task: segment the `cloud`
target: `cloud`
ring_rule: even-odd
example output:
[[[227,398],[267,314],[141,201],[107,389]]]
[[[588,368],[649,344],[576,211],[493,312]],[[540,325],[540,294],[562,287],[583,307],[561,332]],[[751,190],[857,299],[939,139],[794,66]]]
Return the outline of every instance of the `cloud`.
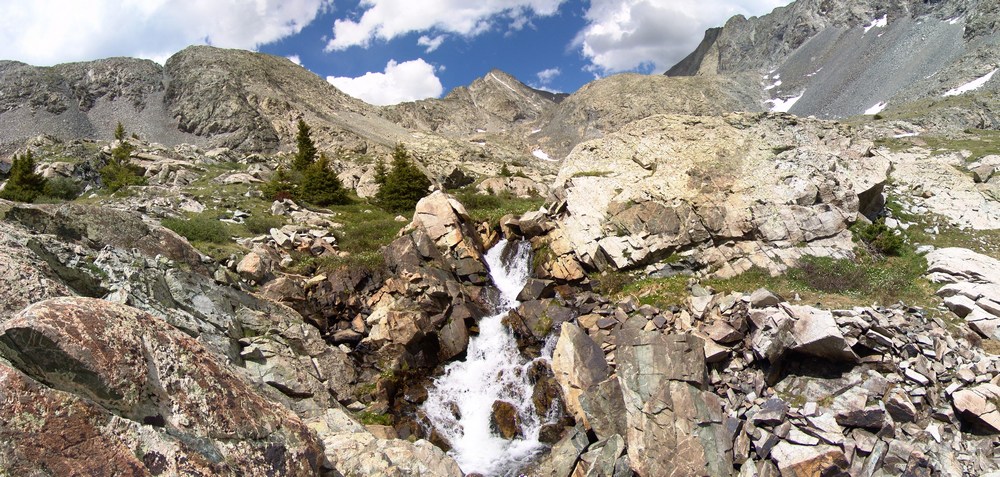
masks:
[[[362,0],[361,5],[367,8],[358,20],[340,19],[334,22],[333,37],[326,46],[327,51],[343,50],[353,46],[366,47],[375,39],[386,41],[408,33],[433,30],[471,37],[489,30],[495,22],[505,22],[513,29],[523,28],[530,20],[530,16],[549,16],[555,14],[564,0],[481,0],[477,1],[459,0]]]
[[[438,35],[432,38],[426,35],[421,36],[418,40],[417,45],[426,47],[425,53],[430,53],[434,51],[439,48],[448,35]]]
[[[418,59],[399,63],[391,59],[386,66],[384,72],[369,72],[362,76],[354,78],[328,76],[326,80],[347,94],[374,105],[388,105],[440,96],[443,91],[443,86],[436,74],[433,66],[422,59]]]
[[[299,55],[293,55],[295,54],[286,57],[292,62],[297,65],[302,66],[301,57],[300,59]]]
[[[539,83],[544,85],[549,83],[555,78],[561,74],[561,70],[558,68],[550,68],[541,71],[537,73],[537,76]]]
[[[737,14],[748,16],[765,14],[777,7],[790,3],[790,0],[592,0],[585,16],[587,24],[574,40],[574,44],[590,63],[590,69],[596,73],[607,73],[637,69],[643,69],[659,72],[665,71],[695,49],[707,28],[723,25],[729,18]]]
[[[333,5],[333,0],[240,0],[218,1],[188,0],[62,0],[34,1],[0,0],[4,14],[0,16],[0,58],[17,60],[37,65],[50,65],[64,62],[88,60],[113,56],[134,56],[162,61],[170,55],[191,44],[209,44],[220,47],[252,49],[296,33]]]

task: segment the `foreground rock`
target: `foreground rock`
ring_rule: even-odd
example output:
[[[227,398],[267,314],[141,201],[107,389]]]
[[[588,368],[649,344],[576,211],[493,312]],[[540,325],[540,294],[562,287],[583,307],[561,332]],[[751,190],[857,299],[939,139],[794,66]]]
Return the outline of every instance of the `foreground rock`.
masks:
[[[132,469],[136,473],[177,474],[202,471],[222,475],[316,475],[322,463],[322,446],[297,415],[261,394],[235,370],[218,362],[216,356],[188,336],[149,315],[130,307],[90,298],[58,298],[34,304],[0,327],[0,353],[11,365],[0,363],[0,377],[4,382],[4,413],[9,418],[0,428],[6,442],[14,444],[1,449],[6,470],[16,474],[45,473],[106,473],[112,469]],[[25,422],[35,422],[43,427],[24,426]]]
[[[577,394],[583,416],[540,464],[535,475],[608,475],[604,469],[614,468],[614,475],[781,475],[786,476],[839,475],[986,475],[1000,470],[994,449],[1000,441],[1000,359],[978,348],[979,337],[969,331],[953,335],[946,322],[921,309],[901,306],[825,310],[788,302],[769,292],[718,294],[696,285],[684,306],[663,310],[628,299],[615,303],[585,293],[575,297],[580,316],[566,327],[580,327],[584,336],[559,341],[560,355],[580,356],[599,346],[611,371],[610,377],[582,392],[563,385],[563,397],[570,403]],[[963,250],[944,249],[929,257],[931,277],[951,277],[945,291],[957,285],[987,287],[987,278],[999,269],[991,259]],[[627,443],[619,455],[614,443],[618,437]],[[615,454],[614,465],[598,456]],[[972,309],[986,302],[969,298]]]

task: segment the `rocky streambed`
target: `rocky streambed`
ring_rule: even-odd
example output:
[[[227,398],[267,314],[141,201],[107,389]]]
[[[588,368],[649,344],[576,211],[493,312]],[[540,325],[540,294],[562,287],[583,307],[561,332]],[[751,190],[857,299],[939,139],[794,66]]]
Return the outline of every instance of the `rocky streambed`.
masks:
[[[1000,262],[964,249],[941,249],[928,254],[929,278],[940,283],[945,310],[922,309],[901,304],[826,310],[763,290],[719,294],[692,281],[682,302],[663,308],[601,296],[572,272],[582,266],[559,244],[559,230],[546,214],[532,213],[503,221],[508,237],[525,236],[521,246],[496,245],[497,235],[472,223],[462,204],[440,191],[420,201],[411,222],[384,251],[387,269],[372,273],[350,268],[313,278],[287,274],[272,260],[260,260],[261,272],[236,274],[202,256],[180,237],[135,213],[77,205],[37,206],[0,203],[0,285],[9,292],[0,309],[1,440],[0,461],[8,473],[102,474],[128,468],[132,475],[218,474],[223,475],[495,475],[988,475],[999,470],[1000,360],[981,346],[1000,329]],[[494,394],[462,395],[480,384]],[[280,244],[261,241],[261,258]]]

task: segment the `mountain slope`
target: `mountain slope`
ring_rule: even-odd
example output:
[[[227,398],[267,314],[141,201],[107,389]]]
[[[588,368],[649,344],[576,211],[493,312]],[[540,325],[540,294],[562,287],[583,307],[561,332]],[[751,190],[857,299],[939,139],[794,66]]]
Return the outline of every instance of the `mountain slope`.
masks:
[[[702,43],[692,54],[666,72],[667,76],[759,74],[772,106],[801,116],[814,115],[824,118],[842,118],[867,112],[873,114],[887,107],[892,109],[917,100],[942,97],[947,92],[988,74],[1000,65],[998,25],[1000,5],[990,0],[956,0],[933,2],[913,0],[838,2],[827,0],[800,0],[766,15],[754,18],[734,17],[719,31],[709,31]],[[1000,89],[999,78],[983,85],[976,94]]]

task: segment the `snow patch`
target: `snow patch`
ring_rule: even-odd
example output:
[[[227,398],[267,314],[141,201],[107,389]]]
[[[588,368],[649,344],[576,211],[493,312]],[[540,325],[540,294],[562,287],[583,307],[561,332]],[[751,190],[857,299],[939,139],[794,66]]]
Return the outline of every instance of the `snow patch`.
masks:
[[[949,24],[954,25],[959,23],[963,20],[963,16],[959,16],[948,20],[946,20]]]
[[[766,90],[770,90],[775,88],[781,85],[782,83],[782,81],[781,80],[777,80],[776,82],[764,88]]]
[[[536,134],[542,131],[542,129],[533,129],[531,132],[531,134]]]
[[[532,152],[533,156],[539,159],[552,162],[555,162],[555,160],[550,158],[550,156],[542,150],[541,149],[537,149]]]
[[[884,15],[880,18],[872,21],[872,23],[865,27],[865,33],[868,33],[871,29],[876,28],[882,28],[886,27],[888,23],[887,20],[887,15]]]
[[[886,108],[887,104],[886,102],[881,102],[867,109],[864,113],[866,115],[876,115],[882,111]]]
[[[1000,68],[996,68],[984,76],[983,76],[952,90],[948,91],[942,95],[946,97],[960,95],[980,88],[992,79],[994,75]]]
[[[480,133],[485,133],[488,131],[485,129],[479,128],[475,130],[477,131],[475,132]]]
[[[893,137],[896,138],[902,138],[918,136],[920,134],[916,132],[909,132],[907,133],[903,133],[894,135]]]
[[[766,101],[766,103],[771,103],[772,105],[770,109],[773,112],[782,112],[787,113],[794,105],[804,95],[805,91],[804,91],[797,96],[785,99],[776,98]]]
[[[821,66],[820,68],[813,72],[814,73],[806,74],[807,77],[812,77],[821,72],[823,68]]]

